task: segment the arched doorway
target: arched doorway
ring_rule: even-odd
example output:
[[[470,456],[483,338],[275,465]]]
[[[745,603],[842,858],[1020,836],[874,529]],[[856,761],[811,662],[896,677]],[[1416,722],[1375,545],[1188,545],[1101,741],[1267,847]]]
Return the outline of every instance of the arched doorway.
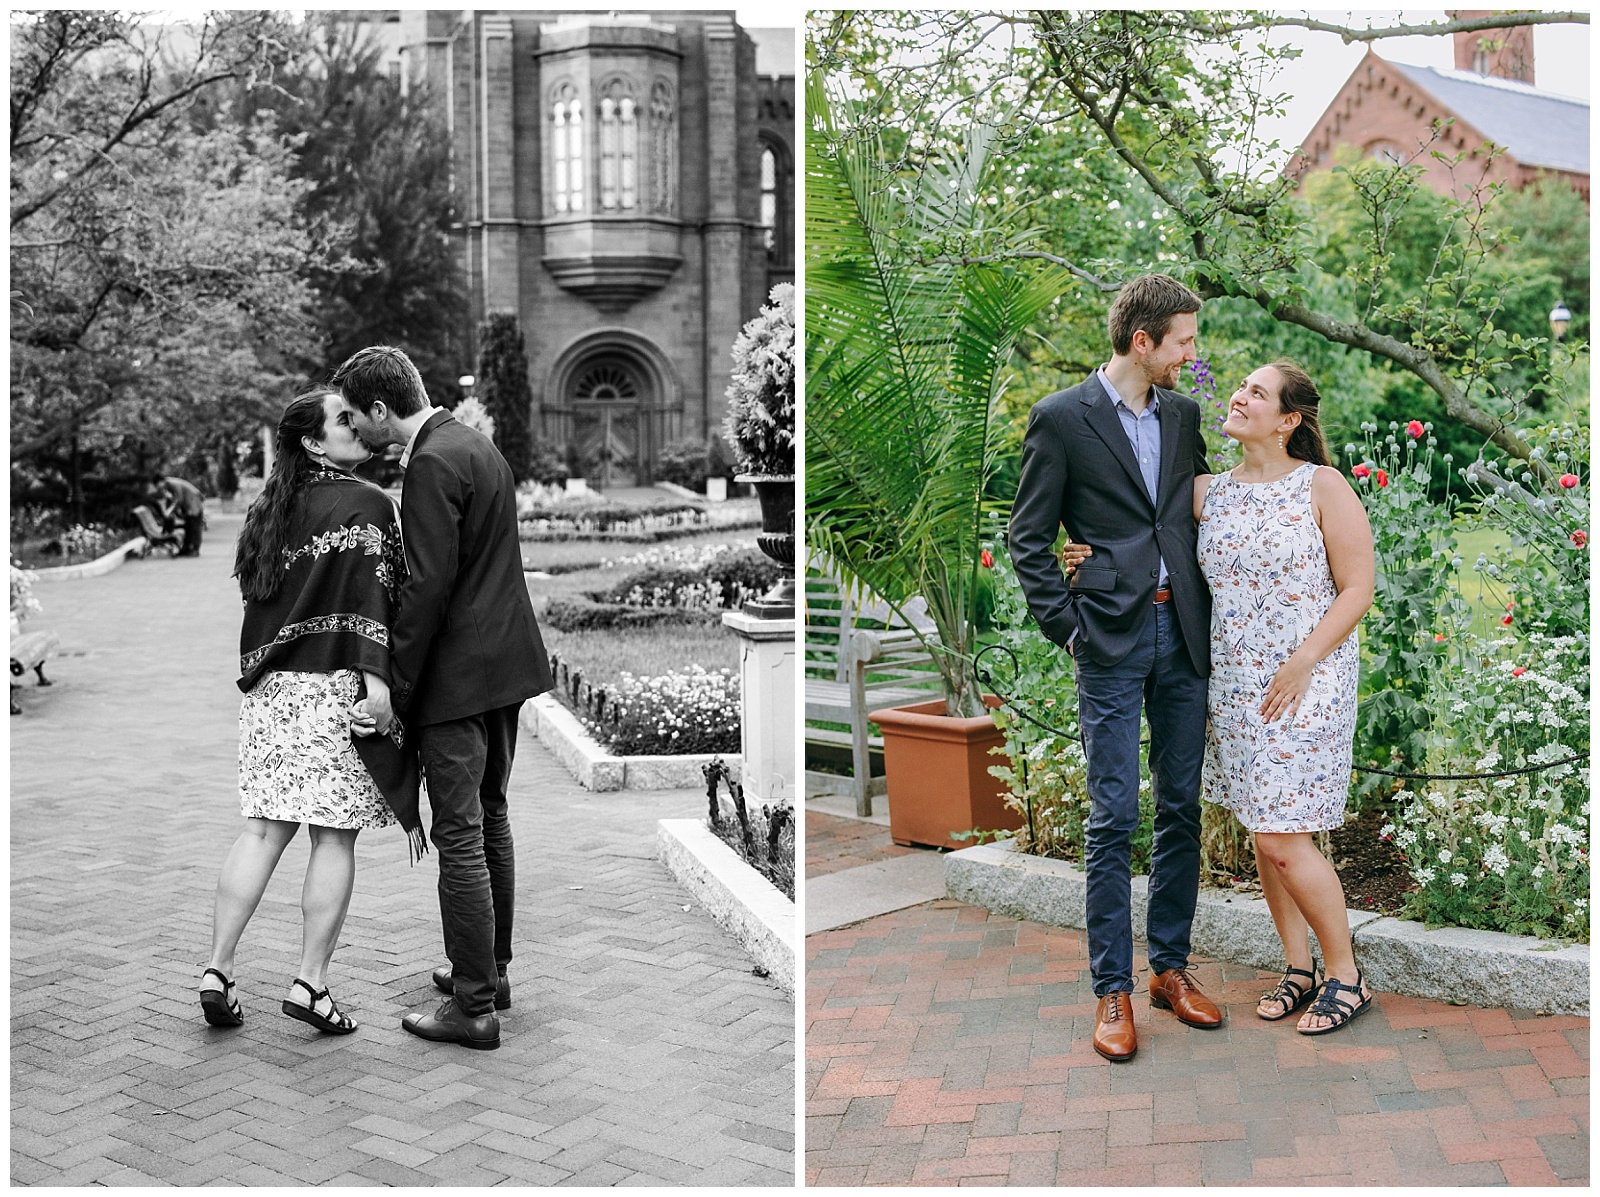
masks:
[[[629,329],[612,328],[592,331],[566,346],[558,355],[546,380],[541,407],[545,431],[563,446],[570,465],[575,463],[585,476],[611,486],[649,486],[653,481],[655,459],[662,446],[679,434],[681,421],[681,386],[670,361],[651,340]]]
[[[572,413],[573,440],[584,474],[598,479],[602,487],[643,485],[650,475],[650,456],[647,431],[646,384],[640,373],[625,357],[610,354],[597,357],[575,369],[568,405]]]

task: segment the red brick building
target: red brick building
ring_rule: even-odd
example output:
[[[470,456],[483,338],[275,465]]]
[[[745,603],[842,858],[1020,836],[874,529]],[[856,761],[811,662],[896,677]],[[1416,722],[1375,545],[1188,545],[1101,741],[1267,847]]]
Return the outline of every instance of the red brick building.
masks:
[[[1346,144],[1358,147],[1364,156],[1423,165],[1426,182],[1443,194],[1482,182],[1504,181],[1518,189],[1543,174],[1565,177],[1589,201],[1589,103],[1536,88],[1531,29],[1518,29],[1455,34],[1455,70],[1394,64],[1370,49],[1290,161],[1286,172],[1293,178],[1334,165],[1334,146]],[[1433,148],[1450,155],[1475,151],[1454,173],[1428,153]],[[1487,142],[1502,147],[1502,154],[1485,170],[1480,148]],[[1436,121],[1454,121],[1435,138]],[[1451,15],[1470,18],[1488,13],[1462,12]]]
[[[720,429],[733,340],[778,281],[793,281],[795,134],[793,30],[742,30],[729,11],[403,10],[385,15],[403,79],[427,78],[432,96],[445,98],[462,220],[455,232],[470,290],[473,325],[490,312],[515,312],[526,339],[535,434],[587,461],[609,450],[614,480],[648,482],[662,445],[684,437],[702,440]]]

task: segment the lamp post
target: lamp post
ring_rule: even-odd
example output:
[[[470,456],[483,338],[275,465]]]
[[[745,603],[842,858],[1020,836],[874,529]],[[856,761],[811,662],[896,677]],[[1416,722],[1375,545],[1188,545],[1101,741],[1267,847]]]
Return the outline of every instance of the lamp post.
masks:
[[[468,392],[468,397],[471,397],[471,391],[475,384],[476,380],[474,375],[470,374],[464,374],[458,377],[458,384],[464,391]]]
[[[1548,316],[1554,339],[1558,343],[1563,342],[1565,334],[1571,322],[1572,315],[1562,302],[1558,302]]]

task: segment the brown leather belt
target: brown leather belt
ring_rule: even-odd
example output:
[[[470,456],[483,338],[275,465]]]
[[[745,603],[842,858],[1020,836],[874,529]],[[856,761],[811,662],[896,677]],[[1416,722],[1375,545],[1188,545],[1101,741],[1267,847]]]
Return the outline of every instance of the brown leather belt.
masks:
[[[1170,588],[1160,588],[1155,591],[1154,604],[1163,604],[1169,602],[1172,596]]]

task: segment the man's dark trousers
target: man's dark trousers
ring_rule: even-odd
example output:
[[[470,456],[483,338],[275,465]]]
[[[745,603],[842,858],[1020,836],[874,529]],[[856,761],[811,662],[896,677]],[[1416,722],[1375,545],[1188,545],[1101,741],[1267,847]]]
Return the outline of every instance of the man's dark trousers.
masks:
[[[497,975],[512,959],[511,943],[515,886],[514,848],[508,812],[507,791],[518,731],[521,702],[477,714],[420,727],[418,741],[432,813],[431,832],[439,860],[439,894],[445,951],[452,968],[455,1001],[465,1014],[474,1017],[492,1012]]]
[[[196,514],[183,516],[183,543],[179,555],[190,556],[199,556],[204,520],[203,515]]]
[[[1139,823],[1139,745],[1141,702],[1150,726],[1149,761],[1155,811],[1147,928],[1148,960],[1153,973],[1187,966],[1199,878],[1200,850],[1199,790],[1205,734],[1207,681],[1196,672],[1170,603],[1154,604],[1133,651],[1113,666],[1098,665],[1081,656],[1075,659],[1080,721],[1087,759],[1087,783],[1091,804],[1085,847],[1087,938],[1095,996],[1133,991],[1131,895],[1131,839]]]

